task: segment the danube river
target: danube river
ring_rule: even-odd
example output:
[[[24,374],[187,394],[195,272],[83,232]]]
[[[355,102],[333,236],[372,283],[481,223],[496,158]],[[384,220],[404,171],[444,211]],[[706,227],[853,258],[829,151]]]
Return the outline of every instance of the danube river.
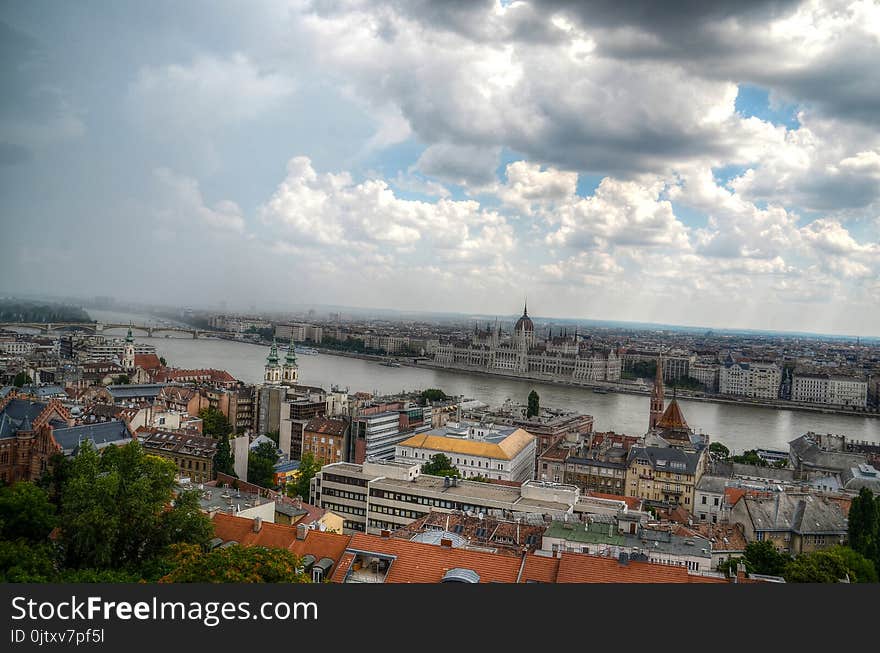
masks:
[[[537,390],[543,406],[584,412],[593,415],[596,429],[638,435],[645,433],[648,417],[648,396],[619,393],[596,394],[589,389],[415,367],[390,368],[367,360],[323,354],[297,356],[301,383],[329,388],[333,384],[354,391],[386,393],[438,388],[450,395],[462,395],[495,406],[508,399],[524,403],[531,389]],[[787,442],[808,431],[835,432],[853,439],[880,442],[880,419],[681,399],[680,403],[689,425],[697,431],[708,433],[712,441],[721,441],[736,452],[755,447],[787,449]],[[189,368],[219,368],[248,383],[261,383],[268,347],[253,344],[207,338],[195,340],[188,337],[142,338],[137,340],[154,345],[171,366]],[[147,317],[88,311],[94,319],[106,321],[134,321],[145,325]]]

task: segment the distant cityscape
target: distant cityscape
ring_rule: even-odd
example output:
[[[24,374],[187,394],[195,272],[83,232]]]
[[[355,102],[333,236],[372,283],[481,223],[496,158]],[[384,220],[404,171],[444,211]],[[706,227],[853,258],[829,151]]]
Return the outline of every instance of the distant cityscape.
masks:
[[[0,482],[37,482],[64,458],[75,460],[85,448],[101,451],[133,443],[174,465],[177,494],[194,493],[214,528],[213,548],[241,541],[236,529],[245,522],[252,536],[245,545],[262,546],[262,536],[298,547],[313,560],[305,571],[312,581],[403,582],[390,562],[400,556],[438,555],[438,571],[466,550],[506,559],[522,556],[555,583],[568,574],[616,574],[638,583],[659,574],[668,582],[795,582],[795,566],[817,554],[849,546],[849,507],[867,492],[880,494],[880,443],[812,430],[793,435],[787,451],[762,446],[735,455],[717,435],[693,428],[679,399],[727,402],[869,417],[879,416],[880,347],[870,342],[810,338],[587,327],[534,319],[525,305],[516,321],[406,322],[307,313],[288,317],[170,309],[124,321],[94,320],[84,307],[4,302],[0,348]],[[379,396],[340,378],[330,388],[305,385],[299,377],[299,357],[320,354],[360,358],[372,365],[420,367],[581,387],[587,393],[643,395],[644,429],[630,434],[596,429],[593,415],[543,404],[537,391],[520,401],[491,406],[477,397],[448,396],[441,387]],[[255,343],[269,347],[261,383],[247,383],[216,367],[182,368],[161,357],[150,339],[169,337]],[[759,543],[770,543],[787,562],[773,571],[751,560]],[[319,560],[307,544],[313,538],[335,538],[337,554]],[[125,308],[105,300],[98,310],[122,317]],[[571,558],[576,570],[562,567]]]

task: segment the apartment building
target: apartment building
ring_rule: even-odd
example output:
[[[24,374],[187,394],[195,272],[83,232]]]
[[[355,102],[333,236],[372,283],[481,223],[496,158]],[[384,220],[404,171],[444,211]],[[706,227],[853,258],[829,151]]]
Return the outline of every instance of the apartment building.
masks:
[[[867,407],[868,387],[867,380],[852,377],[828,374],[796,373],[793,378],[792,391],[792,400],[801,402],[863,409]]]
[[[776,399],[779,395],[779,390],[782,378],[782,370],[775,362],[745,361],[729,362],[719,368],[718,393],[723,394],[765,399]]]

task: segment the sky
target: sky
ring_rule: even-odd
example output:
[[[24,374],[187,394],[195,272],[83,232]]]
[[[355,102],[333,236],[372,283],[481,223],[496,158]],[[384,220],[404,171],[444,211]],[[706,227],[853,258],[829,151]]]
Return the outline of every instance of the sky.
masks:
[[[62,3],[35,1],[0,4],[0,291],[117,298],[234,309],[320,304],[505,315],[517,312],[526,296],[534,315],[880,336],[880,3],[823,1],[651,2],[344,0],[163,1]]]

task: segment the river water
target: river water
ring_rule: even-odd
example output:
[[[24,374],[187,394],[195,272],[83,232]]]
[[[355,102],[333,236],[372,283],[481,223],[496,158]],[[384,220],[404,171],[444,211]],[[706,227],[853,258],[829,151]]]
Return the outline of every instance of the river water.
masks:
[[[386,393],[438,388],[450,395],[462,395],[496,406],[508,399],[524,403],[531,389],[537,390],[543,406],[584,412],[593,415],[596,429],[636,435],[642,435],[647,428],[649,401],[647,396],[619,393],[595,394],[590,389],[416,367],[389,368],[370,361],[340,356],[319,354],[298,356],[300,383],[328,388],[333,384],[355,391]],[[721,441],[737,453],[756,447],[787,449],[787,442],[808,431],[839,433],[853,439],[880,442],[880,419],[688,400],[681,399],[680,404],[690,427],[709,434],[712,441]],[[248,383],[261,383],[268,347],[247,343],[213,339],[195,339],[182,335],[167,337],[135,338],[156,347],[158,355],[165,357],[169,365],[184,368],[219,368]],[[156,323],[156,318],[89,310],[93,319],[110,322]]]

